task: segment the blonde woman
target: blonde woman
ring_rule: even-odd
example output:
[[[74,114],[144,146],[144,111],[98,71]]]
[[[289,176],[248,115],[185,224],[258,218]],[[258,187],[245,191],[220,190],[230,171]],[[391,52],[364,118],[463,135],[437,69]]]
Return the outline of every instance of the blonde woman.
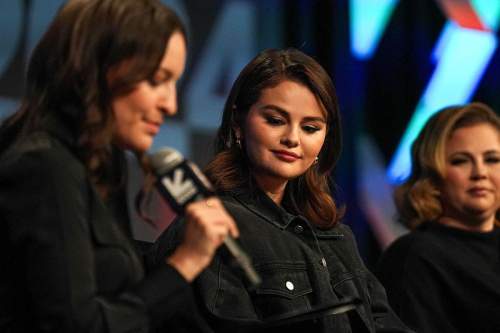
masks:
[[[438,112],[428,121],[412,147],[412,172],[408,180],[397,189],[395,197],[401,220],[412,232],[396,241],[382,256],[377,269],[377,275],[386,288],[390,304],[403,321],[416,331],[425,333],[446,332],[499,332],[500,318],[497,314],[500,306],[500,230],[498,226],[497,214],[500,207],[500,119],[488,106],[477,102],[466,105],[450,107]]]

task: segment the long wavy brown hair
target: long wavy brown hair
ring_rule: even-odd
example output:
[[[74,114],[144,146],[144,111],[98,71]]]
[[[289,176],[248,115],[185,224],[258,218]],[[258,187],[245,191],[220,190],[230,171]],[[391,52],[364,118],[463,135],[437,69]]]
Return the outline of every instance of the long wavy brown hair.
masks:
[[[446,165],[445,158],[447,142],[455,130],[459,128],[472,126],[485,123],[490,124],[500,133],[500,119],[491,108],[482,103],[475,102],[462,106],[454,106],[446,108],[438,112],[430,118],[413,144],[411,152],[412,160],[412,170],[408,179],[396,188],[394,198],[400,217],[400,221],[410,229],[414,229],[426,222],[434,222],[442,215],[442,208],[440,198],[440,184],[443,180],[446,172]]]
[[[167,43],[174,32],[179,31],[185,36],[185,30],[178,16],[173,10],[156,0],[70,0],[61,9],[35,48],[28,67],[26,91],[20,109],[6,120],[0,128],[0,155],[17,141],[36,131],[46,131],[55,118],[58,125],[67,127],[75,143],[72,149],[83,163],[104,199],[108,198],[114,187],[124,185],[124,172],[117,182],[113,166],[112,137],[114,126],[114,116],[111,104],[113,98],[118,94],[133,90],[135,85],[144,80],[151,80],[163,57]],[[150,183],[152,178],[146,153],[136,153]],[[112,71],[118,74],[110,81],[107,76]]]
[[[271,88],[286,80],[295,81],[307,87],[314,94],[325,110],[327,115],[327,129],[325,141],[318,156],[318,163],[309,169],[302,175],[288,182],[284,198],[298,214],[302,214],[319,228],[329,228],[337,225],[344,212],[343,207],[338,209],[329,191],[336,185],[331,178],[331,173],[339,158],[342,143],[341,122],[335,90],[332,81],[324,69],[312,58],[295,49],[282,50],[270,49],[261,53],[244,68],[235,82],[226,101],[223,113],[222,123],[217,133],[215,144],[215,157],[205,169],[205,173],[215,186],[218,194],[231,193],[236,193],[249,186],[251,180],[248,157],[244,150],[239,150],[236,146],[236,128],[242,128],[248,114],[250,107],[256,103],[264,89]]]

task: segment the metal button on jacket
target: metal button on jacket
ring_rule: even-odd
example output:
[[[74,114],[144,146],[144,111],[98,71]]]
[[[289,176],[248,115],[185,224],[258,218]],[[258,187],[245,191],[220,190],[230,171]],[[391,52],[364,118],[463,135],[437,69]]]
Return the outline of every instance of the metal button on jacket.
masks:
[[[327,265],[325,258],[322,258],[321,262],[324,267],[328,266]]]
[[[292,282],[288,281],[287,280],[286,285],[287,289],[291,291],[292,290],[294,289],[294,286]]]
[[[296,225],[294,228],[294,232],[297,233],[302,233],[303,231],[303,227],[300,225]]]

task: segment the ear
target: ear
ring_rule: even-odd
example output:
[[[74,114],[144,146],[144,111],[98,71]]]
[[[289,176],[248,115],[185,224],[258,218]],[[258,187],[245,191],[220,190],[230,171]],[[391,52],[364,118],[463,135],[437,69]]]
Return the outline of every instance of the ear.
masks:
[[[235,133],[235,135],[237,139],[241,139],[243,135],[242,136],[242,131],[240,127],[236,127],[234,131]]]

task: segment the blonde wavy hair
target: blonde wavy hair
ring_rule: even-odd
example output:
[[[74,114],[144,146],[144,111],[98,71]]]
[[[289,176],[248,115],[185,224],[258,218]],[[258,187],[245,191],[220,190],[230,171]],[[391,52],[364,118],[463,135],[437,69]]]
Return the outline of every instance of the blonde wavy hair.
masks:
[[[446,173],[445,155],[446,151],[446,143],[456,129],[486,123],[492,125],[500,134],[500,119],[491,108],[482,103],[473,102],[466,105],[448,107],[438,112],[430,118],[413,144],[411,152],[412,160],[412,169],[411,174],[407,180],[395,189],[394,199],[400,216],[400,220],[407,228],[414,229],[423,223],[435,221],[441,216],[442,212],[440,197],[440,185]]]

